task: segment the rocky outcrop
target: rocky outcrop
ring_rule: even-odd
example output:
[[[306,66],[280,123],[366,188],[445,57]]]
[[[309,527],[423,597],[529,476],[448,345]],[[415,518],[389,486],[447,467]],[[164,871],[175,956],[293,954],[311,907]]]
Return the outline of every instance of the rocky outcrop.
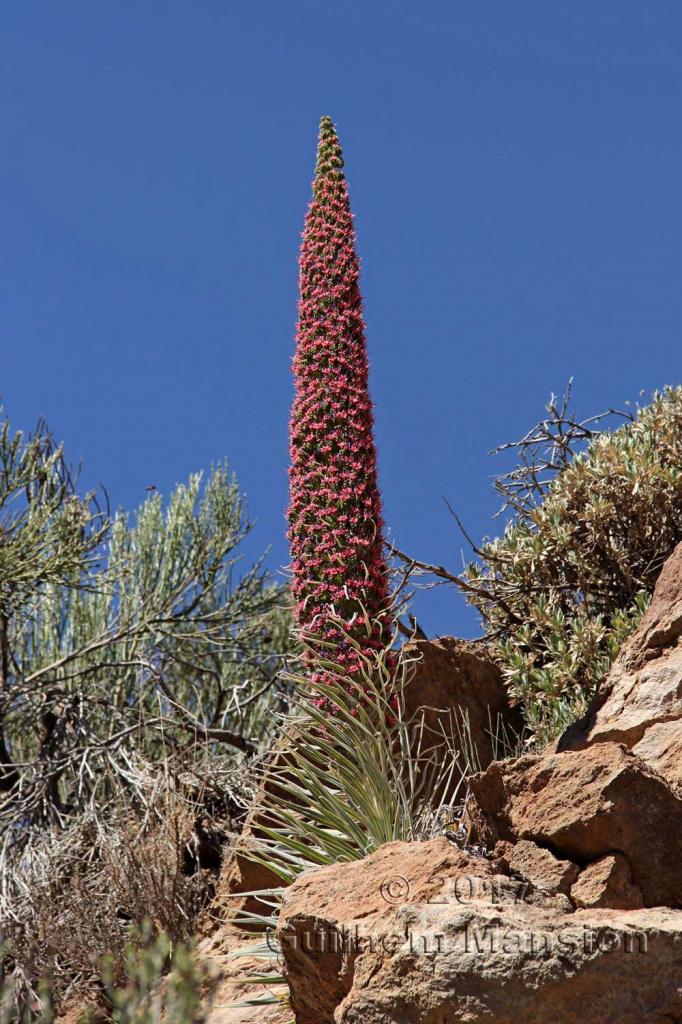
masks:
[[[493,850],[499,840],[512,844],[523,838],[582,868],[616,851],[626,859],[644,906],[682,906],[682,799],[661,777],[621,744],[603,743],[581,751],[522,758],[509,762],[495,762],[487,771],[472,778],[468,809],[470,832],[475,841]]]
[[[630,908],[661,905],[682,907],[682,630],[682,548],[680,544],[663,568],[650,606],[636,631],[623,647],[586,718],[575,724],[543,755],[493,764],[483,773],[473,776],[467,812],[471,838],[493,850],[510,869],[514,858],[518,872],[534,884],[537,880],[539,852],[529,855],[527,843],[574,864],[581,874],[566,890],[566,882],[548,869],[543,882],[552,891],[568,891],[576,906]]]
[[[500,669],[490,658],[482,644],[450,637],[444,637],[433,640],[415,640],[405,646],[404,653],[415,660],[404,691],[406,717],[421,715],[434,743],[455,731],[467,730],[467,741],[477,766],[483,769],[503,753],[496,745],[495,737],[520,731],[522,726],[519,710],[510,708]]]
[[[334,1019],[334,1011],[351,991],[362,941],[387,936],[386,921],[394,918],[398,906],[414,902],[427,905],[441,898],[444,884],[463,885],[465,879],[476,878],[476,882],[492,884],[493,869],[482,857],[472,866],[472,859],[444,839],[421,844],[389,843],[365,861],[330,866],[322,871],[307,872],[288,890],[279,922],[278,933],[297,1024],[323,1024]]]
[[[682,545],[665,565],[648,612],[621,652],[588,715],[544,754],[491,764],[471,779],[465,822],[472,850],[484,849],[487,858],[450,847],[444,839],[418,844],[390,844],[359,864],[338,865],[303,875],[286,893],[278,932],[297,1024],[561,1024],[682,1024],[682,575]],[[474,724],[488,735],[483,711]]]
[[[682,1021],[682,912],[668,909],[619,910],[575,910],[566,896],[548,894],[509,877],[494,874],[492,864],[435,840],[427,843],[388,845],[361,863],[328,867],[305,874],[287,891],[278,931],[297,1024],[517,1024],[661,1024]]]
[[[675,787],[682,789],[682,624],[682,543],[665,563],[656,586],[650,606],[636,631],[623,647],[587,716],[568,730],[555,746],[560,751],[581,749],[599,743],[617,742],[624,744]]]

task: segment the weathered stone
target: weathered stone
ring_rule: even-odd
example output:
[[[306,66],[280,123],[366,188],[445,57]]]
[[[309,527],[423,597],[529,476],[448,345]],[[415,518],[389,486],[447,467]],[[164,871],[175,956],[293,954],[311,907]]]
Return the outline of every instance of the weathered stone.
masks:
[[[534,842],[524,839],[514,844],[505,842],[497,844],[494,853],[494,860],[505,872],[522,878],[535,887],[549,893],[569,893],[574,882],[578,879],[579,869],[572,861],[555,857],[548,849],[538,846]]]
[[[568,730],[555,744],[556,751],[581,749],[594,743],[619,742],[634,750],[672,784],[682,790],[682,645],[682,543],[667,561],[659,577],[650,605],[639,626],[623,647],[587,715]]]
[[[489,865],[435,843],[391,844],[358,864],[337,865],[304,874],[286,893],[278,930],[297,1024],[520,1024],[659,1024],[667,1018],[682,1021],[682,912],[665,909],[626,911],[574,910],[566,898],[526,892],[522,883],[489,875]],[[410,897],[392,902],[381,897],[388,876],[414,881]],[[457,887],[463,876],[472,884]]]
[[[587,743],[611,741],[621,742],[630,747],[641,740],[651,726],[665,722],[679,722],[682,717],[682,649],[676,647],[650,661],[646,661],[642,666],[633,668],[626,659],[615,663],[609,681],[609,697],[596,713],[594,722],[587,734]],[[631,654],[630,650],[626,648],[626,654]]]
[[[521,730],[519,710],[510,708],[501,672],[480,643],[447,637],[432,640],[417,640],[405,645],[404,654],[416,660],[404,691],[406,717],[422,713],[433,742],[452,732],[453,718],[457,729],[466,728],[471,748],[481,770],[497,757],[504,754],[496,748],[494,736],[501,731],[500,722],[508,732]]]
[[[621,854],[615,853],[601,858],[584,869],[570,891],[571,898],[577,907],[584,908],[640,909],[643,904],[641,892],[634,884],[628,863]]]
[[[632,749],[634,753],[670,782],[678,791],[682,791],[682,720],[677,719],[671,721],[655,724],[648,728],[642,738]]]
[[[471,791],[467,809],[472,839],[492,850],[500,839],[512,843],[525,838],[550,850],[556,856],[584,865],[617,850],[623,853],[646,906],[682,906],[682,798],[668,783],[620,744],[600,743],[581,751],[522,758],[508,762],[497,762],[470,780]]]
[[[451,716],[467,721],[482,772],[472,778],[466,816],[470,839],[495,852],[491,861],[462,852],[442,840],[413,844],[391,843],[364,861],[307,872],[286,892],[278,930],[297,1024],[559,1024],[682,1024],[682,891],[682,544],[664,567],[647,614],[621,652],[589,713],[543,755],[490,763],[496,752],[490,733],[499,715],[507,725],[512,721],[497,669],[486,659],[484,647],[456,640],[416,641],[412,650],[421,657],[406,691],[408,713],[427,706],[426,725],[436,735]]]
[[[262,945],[262,937],[236,943],[232,931],[204,940],[196,950],[197,959],[202,962],[210,978],[210,992],[202,1002],[203,1024],[291,1024],[292,1015],[287,1003],[287,989],[285,984],[273,985],[251,980],[253,976],[257,976],[278,970],[274,953],[271,963],[258,954],[256,948]],[[264,1005],[257,1002],[267,996],[277,996],[281,1001],[276,1004]],[[227,948],[233,951],[238,948],[240,956],[227,955]],[[254,949],[253,955],[248,955],[251,945]],[[243,1005],[251,1000],[254,1005]]]
[[[485,859],[470,857],[441,838],[424,843],[407,844],[398,842],[387,844],[364,861],[333,865],[321,872],[313,870],[304,873],[287,892],[284,914],[278,927],[297,1024],[321,1024],[330,1005],[339,1004],[351,986],[357,950],[355,941],[374,934],[374,925],[397,907],[414,901],[427,903],[470,898],[470,888],[492,886],[493,869]],[[313,904],[307,903],[311,891],[315,894]],[[309,955],[317,949],[321,955]]]

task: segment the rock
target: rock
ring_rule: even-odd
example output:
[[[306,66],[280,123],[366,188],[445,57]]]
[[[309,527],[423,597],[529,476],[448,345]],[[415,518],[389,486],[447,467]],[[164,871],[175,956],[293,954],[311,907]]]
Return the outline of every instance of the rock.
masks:
[[[471,838],[492,850],[500,839],[513,843],[524,838],[551,851],[554,856],[585,865],[617,850],[625,857],[645,906],[682,906],[682,797],[662,778],[622,745],[602,742],[582,751],[525,757],[510,762],[494,762],[486,772],[471,777],[467,810]]]
[[[567,731],[556,744],[556,751],[582,749],[595,743],[620,742],[632,749],[674,785],[682,789],[682,648],[682,543],[666,562],[656,585],[650,606],[638,627],[623,647],[587,715]]]
[[[496,763],[470,780],[470,798],[467,805],[470,837],[490,849],[504,842],[506,866],[512,870],[515,857],[520,875],[529,878],[541,870],[538,856],[520,843],[527,840],[558,858],[570,860],[584,870],[571,884],[570,897],[582,906],[622,908],[661,905],[682,906],[682,603],[682,544],[664,565],[648,610],[637,629],[623,647],[588,715],[569,729],[545,754]],[[552,861],[546,861],[550,890]],[[553,882],[559,892],[563,884]]]
[[[499,673],[480,645],[449,639],[413,642],[410,649],[420,658],[405,693],[408,714],[426,706],[426,724],[435,736],[451,717],[468,722],[475,758],[483,770],[472,777],[466,817],[469,839],[494,853],[492,861],[457,849],[442,839],[412,844],[392,843],[360,862],[307,871],[285,893],[278,931],[296,1024],[568,1024],[682,1024],[682,544],[665,564],[646,615],[621,651],[587,715],[542,755],[501,762],[491,735],[496,721],[520,728],[507,704]]]
[[[601,858],[584,869],[570,891],[571,898],[576,906],[583,908],[639,909],[642,905],[642,896],[638,888],[634,885],[628,862],[621,854],[616,853]]]
[[[640,741],[633,746],[633,752],[682,792],[682,721],[678,719],[652,725],[648,728]]]
[[[549,850],[539,846],[531,841],[523,839],[515,844],[507,843],[498,843],[494,852],[494,860],[505,872],[524,879],[532,885],[549,893],[560,893],[568,894],[579,875],[579,867],[571,861],[555,857]]]
[[[287,893],[278,928],[296,1024],[319,1024],[332,1018],[329,1013],[344,997],[352,984],[355,950],[350,935],[372,933],[375,921],[382,921],[396,907],[414,900],[424,903],[441,899],[445,885],[468,887],[469,879],[492,880],[493,868],[482,857],[474,860],[441,838],[430,842],[409,844],[398,842],[387,844],[364,861],[333,865],[321,872],[313,869],[301,875]],[[320,956],[310,955],[311,947],[320,947]]]
[[[682,912],[663,908],[632,910],[574,910],[567,898],[527,890],[522,882],[492,874],[491,865],[436,840],[425,843],[391,843],[361,862],[308,871],[286,891],[278,931],[296,1024],[520,1024],[662,1024],[667,1019],[682,1021]],[[409,887],[386,888],[391,879],[404,879]]]
[[[226,915],[237,916],[242,927],[247,931],[250,926],[241,920],[242,914],[260,914],[267,913],[267,908],[257,894],[266,892],[282,885],[282,881],[265,866],[249,858],[246,843],[240,843],[228,855],[224,872],[221,878],[220,887],[210,908],[210,919],[216,921],[216,910],[219,908],[218,921]],[[206,924],[203,931],[209,932],[212,928]]]
[[[484,769],[494,758],[506,755],[501,747],[505,731],[511,737],[522,730],[522,722],[518,710],[510,708],[501,673],[480,643],[447,637],[437,639],[412,641],[405,646],[405,655],[415,657],[413,672],[404,689],[405,710],[408,717],[423,709],[425,724],[435,741],[442,735],[441,723],[448,735],[452,732],[451,719],[452,715],[459,729],[467,721],[471,747],[475,754],[475,768]]]

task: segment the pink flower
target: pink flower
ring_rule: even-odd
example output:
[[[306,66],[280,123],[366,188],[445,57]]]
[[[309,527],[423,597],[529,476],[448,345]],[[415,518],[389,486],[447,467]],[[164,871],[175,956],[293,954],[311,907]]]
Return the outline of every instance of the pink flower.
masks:
[[[291,455],[289,525],[296,615],[300,625],[338,643],[342,641],[330,617],[341,614],[366,654],[388,643],[389,601],[373,430],[373,412],[368,390],[368,367],[354,230],[340,145],[330,118],[321,119],[316,174],[302,238],[299,279],[300,299],[294,363],[295,391],[290,430]],[[351,644],[337,654],[339,663],[357,670],[361,660]],[[362,609],[375,624],[371,636],[367,637]]]

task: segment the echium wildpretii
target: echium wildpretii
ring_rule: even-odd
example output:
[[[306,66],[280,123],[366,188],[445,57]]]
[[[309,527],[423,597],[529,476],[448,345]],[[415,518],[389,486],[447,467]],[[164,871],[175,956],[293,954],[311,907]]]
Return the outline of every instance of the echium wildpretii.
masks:
[[[333,122],[326,116],[321,121],[313,196],[305,221],[300,258],[300,293],[294,373],[295,392],[290,431],[291,454],[289,524],[293,578],[292,585],[297,621],[306,632],[335,643],[338,651],[330,656],[352,674],[358,667],[361,657],[351,644],[344,642],[336,620],[343,619],[347,630],[368,654],[385,646],[389,631],[387,569],[383,549],[383,529],[373,433],[373,412],[368,390],[368,366],[353,223],[341,149]]]

